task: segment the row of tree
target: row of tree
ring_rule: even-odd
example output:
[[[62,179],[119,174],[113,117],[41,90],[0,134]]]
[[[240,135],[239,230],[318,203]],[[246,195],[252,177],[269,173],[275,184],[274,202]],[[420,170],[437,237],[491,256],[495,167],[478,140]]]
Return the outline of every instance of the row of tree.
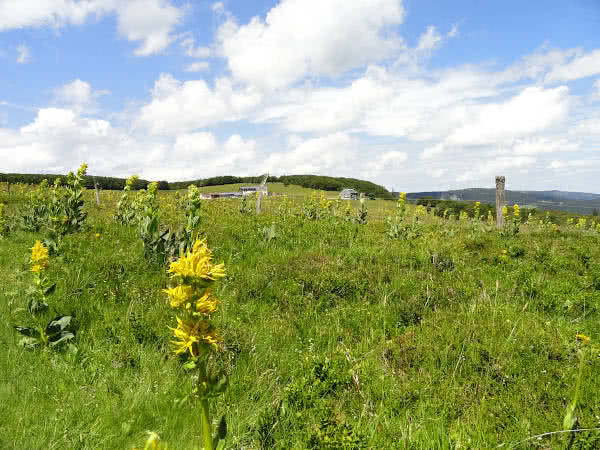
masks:
[[[286,185],[297,185],[307,188],[329,191],[340,191],[346,188],[352,188],[371,197],[392,199],[392,194],[382,186],[366,181],[353,178],[335,177],[312,175],[285,175],[280,177],[268,176],[267,182],[280,182]],[[259,184],[262,180],[263,176],[249,176],[245,177],[229,176],[219,176],[210,178],[179,182],[159,181],[159,189],[163,190],[174,189],[172,190],[185,189],[192,184],[199,187],[235,184]],[[0,182],[35,184],[39,184],[43,179],[47,179],[49,183],[54,183],[55,179],[63,176],[54,174],[18,174],[0,173]],[[85,186],[90,189],[97,183],[99,188],[107,190],[122,190],[125,185],[125,178],[94,176],[85,176]],[[149,181],[140,179],[135,182],[134,189],[146,188]]]
[[[24,174],[0,173],[0,182],[7,182],[13,184],[19,183],[30,184],[38,184],[45,179],[52,185],[57,178],[63,178],[65,175],[49,174]],[[99,189],[110,190],[122,190],[125,185],[126,179],[122,178],[98,176],[84,176],[84,183],[86,188],[92,189],[97,182]],[[145,189],[150,181],[138,179],[134,185],[134,189]],[[170,189],[168,181],[159,181],[159,189],[166,190]]]

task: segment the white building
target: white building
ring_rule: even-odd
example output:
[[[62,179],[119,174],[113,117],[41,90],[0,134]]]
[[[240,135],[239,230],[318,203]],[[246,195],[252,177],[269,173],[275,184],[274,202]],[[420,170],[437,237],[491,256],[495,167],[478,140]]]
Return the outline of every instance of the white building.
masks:
[[[354,200],[359,198],[359,194],[356,190],[349,188],[345,188],[347,189],[343,189],[340,193],[340,199],[345,200]]]

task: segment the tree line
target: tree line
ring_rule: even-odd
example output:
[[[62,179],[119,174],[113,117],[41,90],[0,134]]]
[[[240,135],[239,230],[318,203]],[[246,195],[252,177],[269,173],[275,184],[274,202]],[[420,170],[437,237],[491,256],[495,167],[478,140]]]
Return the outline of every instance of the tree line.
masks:
[[[384,187],[368,181],[352,178],[311,175],[285,175],[281,176],[269,176],[266,182],[280,182],[286,185],[296,185],[308,188],[329,191],[340,191],[346,188],[352,188],[359,192],[363,192],[370,197],[392,199],[392,194]],[[185,189],[192,184],[199,187],[235,184],[259,184],[264,176],[251,176],[241,177],[226,175],[188,181],[176,182],[159,181],[159,190],[172,190]],[[0,182],[32,184],[39,184],[43,179],[47,179],[50,184],[54,183],[55,179],[64,176],[55,174],[26,174],[0,173]],[[120,190],[124,188],[126,179],[114,177],[94,176],[85,176],[85,187],[92,190],[97,182],[100,189],[109,190]],[[146,180],[138,179],[134,185],[134,189],[145,189],[150,182]]]
[[[19,183],[28,184],[38,184],[45,179],[52,185],[57,178],[64,178],[64,175],[50,174],[26,174],[0,173],[0,182],[7,182],[13,184]],[[84,181],[85,187],[92,190],[97,182],[99,189],[110,190],[122,190],[125,185],[126,179],[122,178],[98,176],[85,176]],[[134,185],[134,189],[145,189],[150,182],[139,178]],[[170,189],[168,181],[159,181],[159,189],[164,190]]]

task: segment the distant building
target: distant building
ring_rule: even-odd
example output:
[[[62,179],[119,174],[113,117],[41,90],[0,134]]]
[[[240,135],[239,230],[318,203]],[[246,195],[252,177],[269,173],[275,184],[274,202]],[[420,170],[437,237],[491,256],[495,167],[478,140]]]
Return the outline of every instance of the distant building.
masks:
[[[209,193],[201,194],[201,198],[204,199],[209,199],[230,198],[237,198],[242,197],[243,194],[240,192],[211,192],[213,193]]]
[[[355,200],[359,198],[359,194],[356,190],[349,188],[345,188],[347,189],[343,189],[340,193],[340,199],[345,200]]]
[[[258,192],[262,192],[264,196],[265,195],[268,195],[268,189],[266,185],[265,183],[265,185],[247,186],[240,187],[240,191],[242,195],[249,195]]]

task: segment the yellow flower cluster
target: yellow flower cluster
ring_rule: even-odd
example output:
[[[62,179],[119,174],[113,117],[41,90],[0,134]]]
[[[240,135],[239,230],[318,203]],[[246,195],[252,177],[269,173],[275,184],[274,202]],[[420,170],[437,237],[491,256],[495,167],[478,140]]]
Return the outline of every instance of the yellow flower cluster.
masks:
[[[181,252],[179,259],[171,264],[168,270],[172,278],[179,277],[185,282],[199,283],[212,281],[225,276],[224,268],[224,264],[212,264],[212,251],[206,245],[206,240],[197,240],[194,244],[192,250],[187,252]]]
[[[31,264],[32,266],[31,271],[35,273],[40,273],[48,267],[48,248],[38,239],[35,244],[31,249],[32,250],[31,259]]]
[[[515,219],[518,219],[520,216],[520,210],[519,205],[515,203],[513,207],[513,214]]]
[[[173,287],[163,290],[169,297],[170,307],[180,309],[185,316],[184,320],[177,316],[177,328],[171,328],[176,339],[171,341],[175,354],[180,355],[189,351],[191,356],[199,356],[204,349],[211,348],[216,349],[219,338],[218,334],[209,321],[209,315],[216,311],[218,301],[209,287],[214,281],[225,276],[224,264],[214,264],[212,260],[212,251],[206,246],[206,240],[196,240],[192,249],[186,252],[182,252],[178,260],[170,264],[168,271],[172,280],[176,280],[177,284]]]
[[[581,342],[584,345],[589,345],[591,338],[583,334],[577,334],[576,337],[577,341]]]
[[[138,179],[138,176],[136,175],[131,175],[126,181],[126,189],[127,187],[131,188]]]
[[[216,332],[212,327],[209,321],[205,320],[183,320],[177,317],[178,326],[174,329],[172,329],[177,340],[171,341],[175,354],[180,355],[189,351],[192,356],[198,356],[199,352],[198,347],[202,344],[208,344],[216,349],[219,338]]]
[[[87,172],[88,166],[86,163],[83,163],[80,167],[77,172],[78,177],[81,177],[85,176]]]

